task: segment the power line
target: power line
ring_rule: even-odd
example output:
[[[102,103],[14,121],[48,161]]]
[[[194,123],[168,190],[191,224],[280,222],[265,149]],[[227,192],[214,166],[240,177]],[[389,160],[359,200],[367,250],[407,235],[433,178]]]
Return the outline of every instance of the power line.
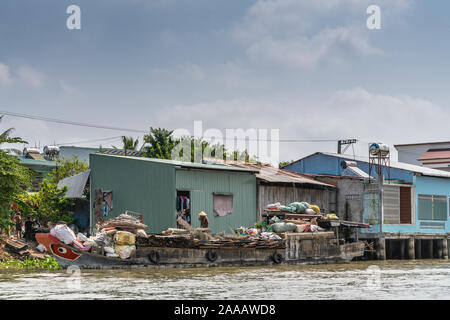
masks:
[[[105,141],[114,140],[122,138],[122,136],[115,136],[117,137],[104,138],[88,140],[80,141],[76,142],[72,142],[60,143],[54,144],[57,146],[70,145],[74,144],[87,143],[96,142]]]
[[[72,121],[52,118],[27,114],[6,111],[0,110],[0,114],[8,115],[10,116],[29,119],[55,123],[68,125],[79,126],[101,129],[123,131],[131,132],[142,133],[148,134],[150,132],[143,130],[117,127],[113,126],[109,126],[79,122]],[[339,139],[280,139],[277,141],[284,143],[312,143],[333,142],[337,142]],[[225,138],[222,140],[237,140],[260,141],[271,141],[273,140],[261,139],[238,139],[235,137],[231,138]],[[194,135],[190,137],[195,138]],[[61,143],[56,145],[62,145]]]
[[[141,133],[147,133],[147,131],[135,129],[117,127],[92,124],[85,123],[72,121],[58,119],[39,116],[35,116],[26,114],[17,113],[5,111],[0,110],[0,113],[11,116],[31,119],[62,124],[88,127],[102,129],[122,131],[125,131]]]

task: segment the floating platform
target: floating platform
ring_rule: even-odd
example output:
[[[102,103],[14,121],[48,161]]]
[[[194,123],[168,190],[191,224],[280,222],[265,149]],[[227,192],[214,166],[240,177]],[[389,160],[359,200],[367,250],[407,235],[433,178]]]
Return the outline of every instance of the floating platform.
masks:
[[[364,242],[358,242],[343,244],[339,244],[333,232],[318,232],[316,233],[287,233],[281,248],[258,248],[238,247],[200,248],[187,248],[165,247],[138,245],[135,254],[128,259],[124,259],[109,257],[99,254],[82,251],[72,246],[63,244],[56,238],[48,234],[36,234],[36,240],[47,248],[47,252],[53,255],[62,267],[66,268],[73,265],[87,269],[124,268],[135,268],[139,267],[154,268],[202,267],[239,266],[261,266],[268,265],[342,263],[348,262],[357,257],[364,256]]]

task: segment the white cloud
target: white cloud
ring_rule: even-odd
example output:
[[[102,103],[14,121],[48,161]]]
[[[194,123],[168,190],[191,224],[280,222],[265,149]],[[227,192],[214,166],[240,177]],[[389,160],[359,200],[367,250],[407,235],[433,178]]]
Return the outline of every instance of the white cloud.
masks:
[[[10,73],[9,68],[7,65],[0,63],[0,85],[7,85],[11,83],[12,82],[12,78]]]
[[[297,67],[313,67],[325,60],[338,61],[352,58],[352,54],[357,55],[366,55],[381,54],[381,49],[374,47],[370,41],[370,31],[366,27],[366,9],[372,2],[364,0],[259,0],[248,11],[242,20],[238,22],[232,31],[231,36],[242,45],[247,55],[256,62],[271,63]],[[411,0],[393,1],[381,0],[376,3],[382,7],[382,19],[390,20],[391,16],[399,15],[410,6]]]
[[[82,91],[77,88],[69,84],[62,80],[60,80],[59,84],[62,91],[63,92],[66,94],[73,96],[78,96],[82,95]]]
[[[35,88],[39,88],[43,86],[44,84],[44,78],[45,78],[43,74],[33,68],[26,66],[20,66],[17,71],[18,77],[29,85]]]
[[[155,121],[163,127],[173,128],[174,122],[191,131],[194,120],[203,120],[203,129],[216,128],[223,130],[227,128],[241,128],[245,130],[250,128],[263,129],[279,128],[281,139],[298,139],[303,140],[356,138],[361,140],[356,152],[363,155],[367,154],[367,142],[379,141],[392,145],[396,143],[416,142],[449,139],[447,127],[450,120],[450,111],[427,100],[406,95],[395,95],[374,93],[359,87],[327,94],[323,93],[313,98],[301,95],[295,95],[265,99],[247,99],[219,100],[189,105],[177,105],[155,112]],[[317,151],[336,151],[336,143],[280,143],[281,160],[295,159]]]

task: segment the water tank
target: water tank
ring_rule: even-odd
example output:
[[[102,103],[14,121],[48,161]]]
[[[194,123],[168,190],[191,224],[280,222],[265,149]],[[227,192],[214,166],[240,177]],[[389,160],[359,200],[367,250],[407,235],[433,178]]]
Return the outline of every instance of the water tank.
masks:
[[[58,146],[45,146],[43,152],[44,150],[44,154],[49,155],[58,155],[60,150]]]
[[[357,165],[356,161],[347,161],[343,160],[341,163],[342,168],[345,169],[348,167],[357,167]]]
[[[39,149],[35,148],[24,148],[23,153],[24,155],[31,154],[40,154],[40,153]]]
[[[369,151],[370,155],[375,156],[380,156],[384,157],[388,155],[389,153],[389,146],[385,144],[381,143],[373,143],[369,145]]]

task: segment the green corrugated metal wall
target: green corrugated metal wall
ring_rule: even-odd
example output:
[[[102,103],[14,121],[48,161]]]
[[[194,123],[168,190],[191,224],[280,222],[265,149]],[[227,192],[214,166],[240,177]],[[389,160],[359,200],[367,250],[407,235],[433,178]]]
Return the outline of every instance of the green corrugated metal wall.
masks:
[[[176,168],[174,164],[98,154],[90,154],[90,161],[91,175],[90,179],[91,189],[91,228],[93,219],[94,189],[113,190],[113,209],[105,219],[111,219],[129,210],[143,213],[145,224],[150,225],[150,233],[158,233],[169,228],[176,228],[176,190],[185,190],[191,192],[192,220],[193,227],[199,227],[198,215],[199,211],[205,211],[208,215],[212,232],[224,231],[230,234],[230,227],[234,229],[241,226],[253,226],[256,221],[256,177],[253,173],[215,170],[204,170]],[[233,213],[224,217],[213,217],[213,193],[225,193],[233,195]]]
[[[192,223],[193,227],[199,227],[198,213],[202,211],[206,212],[210,221],[210,228],[213,233],[224,231],[230,234],[230,227],[234,229],[241,226],[253,226],[256,221],[256,178],[255,174],[230,172],[220,172],[212,170],[193,170],[177,169],[176,174],[176,188],[179,190],[186,190],[191,192],[191,205]],[[233,213],[223,217],[215,217],[213,214],[213,193],[224,193],[233,195]]]
[[[90,175],[91,209],[91,228],[92,226],[93,216],[94,190],[100,188],[113,191],[113,210],[108,213],[107,219],[115,217],[125,212],[126,209],[142,213],[144,216],[144,221],[150,228],[150,232],[157,233],[175,226],[175,214],[176,210],[175,205],[176,194],[175,185],[175,168],[173,165],[150,162],[124,158],[120,157],[91,154],[90,159],[91,177]]]

